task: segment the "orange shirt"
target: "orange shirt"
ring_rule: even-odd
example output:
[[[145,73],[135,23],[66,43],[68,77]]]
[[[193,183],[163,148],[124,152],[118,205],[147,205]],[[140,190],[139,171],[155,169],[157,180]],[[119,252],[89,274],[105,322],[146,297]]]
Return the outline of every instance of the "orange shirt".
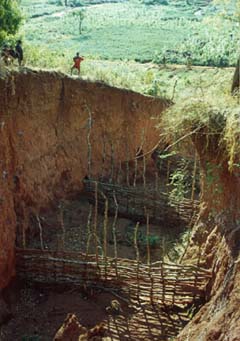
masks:
[[[74,67],[78,69],[80,68],[80,64],[84,59],[81,57],[75,57],[73,58],[74,62]]]

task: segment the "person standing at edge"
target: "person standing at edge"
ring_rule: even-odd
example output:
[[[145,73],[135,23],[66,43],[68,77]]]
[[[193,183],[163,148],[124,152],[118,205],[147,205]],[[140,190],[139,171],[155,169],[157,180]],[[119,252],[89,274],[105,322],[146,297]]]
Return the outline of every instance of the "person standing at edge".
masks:
[[[84,58],[79,56],[79,53],[76,53],[76,56],[73,58],[74,64],[71,69],[71,76],[74,69],[77,69],[78,71],[78,75],[80,75],[80,66],[81,62],[85,59]]]
[[[23,53],[22,44],[21,40],[18,40],[15,48],[16,52],[16,54],[18,61],[19,66],[23,65],[22,64],[23,58]]]

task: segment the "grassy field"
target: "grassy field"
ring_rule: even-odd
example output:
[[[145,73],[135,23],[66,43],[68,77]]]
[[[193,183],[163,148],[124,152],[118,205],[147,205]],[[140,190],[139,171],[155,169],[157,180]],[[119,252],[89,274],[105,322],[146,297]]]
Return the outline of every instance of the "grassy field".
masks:
[[[78,33],[78,24],[72,14],[80,8],[59,6],[55,0],[37,0],[33,1],[23,0],[22,5],[26,15],[25,23],[20,34],[24,39],[24,49],[26,66],[57,70],[69,74],[73,55],[78,51],[85,56],[85,60],[82,64],[81,76],[86,79],[103,81],[111,85],[134,90],[149,95],[168,98],[177,103],[188,103],[189,99],[194,102],[197,98],[201,101],[210,97],[215,99],[216,105],[221,101],[230,101],[229,96],[233,69],[214,67],[214,65],[226,66],[235,64],[238,55],[239,37],[239,26],[237,22],[216,14],[217,10],[211,3],[203,1],[195,1],[195,6],[187,6],[185,1],[169,1],[169,5],[148,6],[137,1],[126,1],[114,3],[105,2],[94,6],[86,0],[87,5],[81,7],[86,11],[83,23],[83,35]],[[187,57],[186,52],[191,52],[194,67],[189,70],[186,65]],[[167,66],[162,65],[162,59],[165,54],[167,61]]]
[[[91,3],[85,1],[88,5],[80,7],[66,7],[59,5],[57,0],[37,0],[33,1],[23,0],[22,7],[26,18],[25,23],[20,33],[23,37],[30,50],[37,49],[48,51],[50,55],[56,53],[64,58],[69,59],[78,51],[87,58],[96,59],[148,62],[153,61],[160,64],[165,56],[169,63],[186,64],[187,56],[191,54],[192,63],[196,65],[207,65],[224,66],[233,65],[237,59],[240,34],[238,24],[226,18],[216,17],[216,9],[213,5],[203,6],[207,1],[194,1],[195,5],[186,5],[186,1],[169,1],[169,5],[158,5],[152,6],[143,4],[133,0],[114,3],[103,2],[97,5],[89,5]],[[79,34],[77,20],[72,13],[84,8],[85,12],[82,34]]]
[[[18,36],[23,38],[25,61],[26,66],[60,71],[69,74],[73,56],[78,50],[85,58],[81,70],[81,78],[102,81],[114,86],[130,89],[148,95],[167,98],[176,103],[160,117],[165,129],[164,136],[169,136],[171,142],[190,135],[196,128],[208,127],[210,135],[216,132],[211,126],[219,126],[219,121],[225,122],[221,134],[221,140],[229,154],[229,168],[239,167],[238,155],[240,155],[239,97],[233,97],[230,93],[231,83],[234,69],[224,67],[234,65],[239,55],[240,37],[239,22],[229,17],[231,10],[220,15],[221,10],[208,1],[190,1],[196,5],[187,5],[187,1],[168,1],[168,5],[146,5],[136,0],[117,2],[98,0],[94,6],[92,1],[84,0],[85,5],[80,7],[65,7],[56,0],[21,0],[26,19]],[[78,23],[73,14],[80,9],[85,10],[82,35],[78,31]],[[188,55],[191,55],[192,66],[187,64]],[[162,63],[165,56],[167,64]]]
[[[227,64],[234,64],[237,57],[237,40],[239,35],[237,23],[215,15],[216,8],[204,2],[195,2],[195,6],[187,6],[185,1],[173,1],[168,5],[147,6],[136,1],[129,1],[83,6],[86,12],[83,24],[83,34],[79,36],[77,23],[71,14],[80,8],[58,6],[54,0],[37,0],[33,1],[23,0],[22,4],[24,11],[28,14],[25,24],[22,28],[25,44],[26,65],[58,70],[69,74],[72,63],[72,56],[78,51],[85,56],[85,60],[82,64],[81,75],[85,78],[102,81],[115,86],[131,89],[149,95],[166,97],[177,101],[179,98],[201,96],[201,91],[207,91],[218,96],[219,92],[229,90],[233,71],[214,67],[207,68],[195,67],[189,71],[186,66],[186,51],[191,51],[194,64],[211,65],[220,65],[227,57]],[[164,54],[167,58],[167,67],[160,65]],[[178,62],[184,66],[177,66]]]
[[[152,63],[144,63],[120,61],[115,61],[86,59],[82,64],[81,73],[81,77],[93,81],[98,81],[106,83],[113,86],[128,89],[148,95],[167,98],[176,102],[181,101],[186,98],[194,97],[201,97],[203,93],[218,97],[226,93],[230,93],[230,88],[234,70],[233,68],[201,67],[196,66],[190,70],[185,66],[168,64],[165,68]],[[55,65],[56,59],[52,59],[52,68],[48,68],[48,56],[45,61],[44,52],[42,56],[36,57],[39,61],[38,68],[59,71],[69,74],[71,64],[64,59],[64,63],[59,66]]]

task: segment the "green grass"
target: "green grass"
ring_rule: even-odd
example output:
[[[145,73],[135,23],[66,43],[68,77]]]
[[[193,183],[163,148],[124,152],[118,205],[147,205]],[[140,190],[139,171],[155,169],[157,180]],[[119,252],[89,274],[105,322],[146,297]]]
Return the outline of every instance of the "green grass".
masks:
[[[77,9],[57,6],[54,0],[35,1],[31,5],[30,15],[22,29],[21,34],[25,36],[25,52],[27,64],[40,67],[57,69],[68,73],[72,63],[72,56],[78,51],[86,57],[82,65],[82,74],[84,78],[103,81],[112,85],[130,89],[146,94],[173,99],[176,104],[163,116],[166,133],[171,135],[170,139],[175,140],[185,134],[191,133],[194,126],[209,126],[213,117],[226,117],[226,123],[221,134],[222,140],[229,152],[229,163],[231,168],[239,164],[240,145],[239,140],[240,131],[239,124],[239,103],[229,95],[233,70],[229,69],[196,67],[192,70],[188,70],[183,66],[171,66],[167,68],[158,67],[156,63],[160,63],[165,54],[168,63],[186,64],[186,52],[191,53],[193,64],[198,65],[208,65],[225,66],[234,64],[239,54],[239,24],[233,20],[229,20],[229,12],[223,16],[216,15],[216,9],[203,0],[200,17],[198,11],[200,2],[196,0],[196,6],[188,6],[182,1],[169,1],[169,5],[146,6],[136,1],[121,3],[106,3],[95,6],[86,6],[86,17],[83,23],[83,35],[78,34],[78,25],[71,13]],[[137,64],[133,60],[143,62],[154,61],[155,64]],[[29,11],[29,1],[25,0],[21,4]],[[34,16],[45,13],[49,11],[48,15]]]
[[[88,58],[82,63],[81,70],[81,76],[86,79],[97,81],[101,81],[116,87],[124,88],[136,91],[145,94],[168,98],[178,102],[191,97],[201,96],[203,89],[213,96],[219,96],[222,90],[223,93],[230,92],[233,69],[229,68],[225,69],[212,67],[194,67],[189,71],[186,66],[179,66],[167,65],[166,69],[151,63],[142,64],[137,62],[100,60]],[[32,67],[32,65],[39,68],[58,70],[69,74],[72,63],[71,57],[63,57],[55,52],[49,53],[49,51],[41,48],[37,50],[29,48],[28,53],[26,57],[28,66]]]
[[[191,53],[193,64],[198,65],[211,65],[222,66],[233,65],[237,59],[238,51],[239,29],[235,22],[219,17],[212,16],[213,9],[210,5],[202,7],[202,16],[197,15],[197,6],[186,6],[185,1],[169,1],[170,5],[147,6],[133,1],[122,3],[105,3],[98,5],[86,7],[86,14],[83,23],[83,35],[78,34],[78,21],[72,17],[72,12],[78,9],[57,6],[55,0],[36,0],[30,4],[28,0],[23,0],[22,5],[25,13],[29,13],[25,23],[20,33],[32,47],[48,49],[57,52],[64,57],[71,57],[78,51],[88,58],[115,60],[133,60],[141,62],[147,62],[152,60],[158,63],[162,62],[163,56],[166,56],[168,62],[172,63],[185,64],[187,59],[186,54]]]
[[[26,19],[27,18],[36,17],[40,16],[47,15],[54,13],[58,11],[62,8],[62,9],[65,7],[57,5],[57,1],[53,2],[48,0],[21,0],[20,6]]]

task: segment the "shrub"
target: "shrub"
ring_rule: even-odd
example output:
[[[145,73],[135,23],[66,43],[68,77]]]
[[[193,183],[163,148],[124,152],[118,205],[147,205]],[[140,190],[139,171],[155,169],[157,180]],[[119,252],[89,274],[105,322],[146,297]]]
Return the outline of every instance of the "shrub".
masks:
[[[13,35],[18,31],[22,18],[20,11],[18,7],[18,1],[14,0],[10,1],[2,0],[0,0],[0,45],[8,35]]]

